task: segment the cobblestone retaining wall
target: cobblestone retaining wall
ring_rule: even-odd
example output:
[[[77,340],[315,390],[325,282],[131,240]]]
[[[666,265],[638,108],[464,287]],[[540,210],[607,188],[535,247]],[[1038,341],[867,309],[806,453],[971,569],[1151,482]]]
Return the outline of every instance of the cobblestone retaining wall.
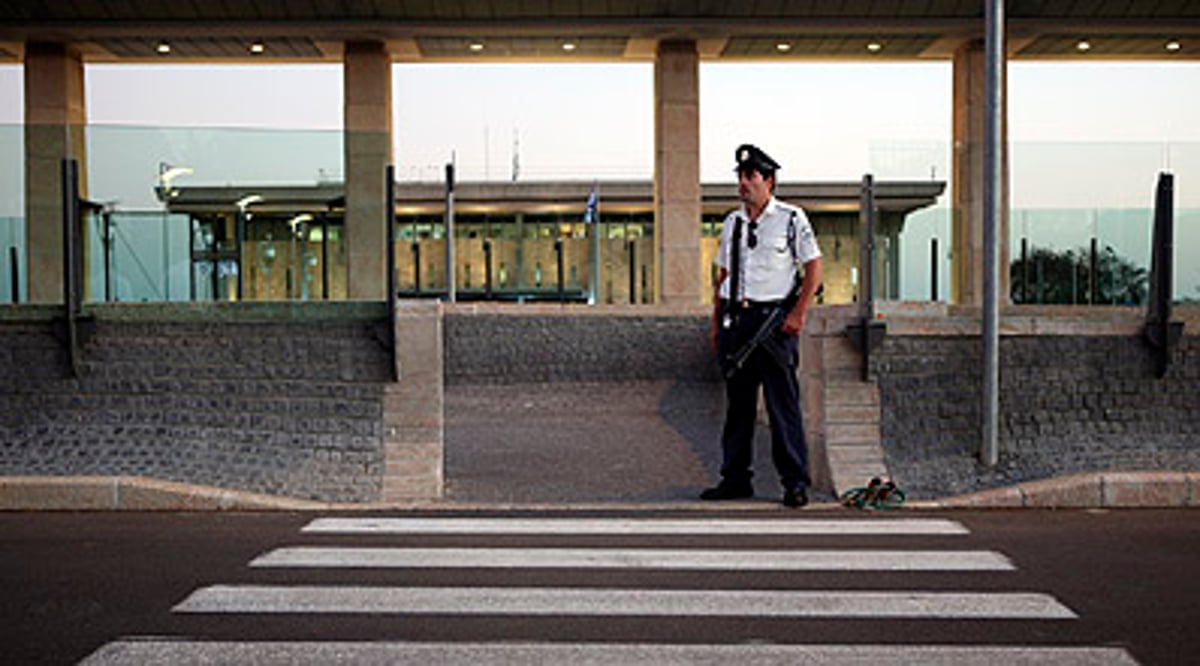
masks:
[[[209,303],[209,308],[161,306],[156,310],[100,308],[94,335],[84,348],[81,379],[69,378],[66,356],[50,321],[0,317],[0,475],[134,475],[327,501],[358,501],[379,499],[383,475],[383,409],[391,357],[374,335],[383,310],[350,303],[348,307],[306,308],[301,316],[287,306],[244,307],[237,313]]]
[[[708,346],[710,318],[702,307],[670,314],[650,314],[643,308],[612,308],[593,310],[534,305],[519,313],[493,311],[485,306],[460,306],[445,313],[446,380],[449,385],[474,383],[493,384],[563,381],[621,381],[655,379],[691,381],[720,381],[714,358]]]
[[[1000,433],[1001,463],[996,470],[984,470],[975,462],[981,439],[982,349],[978,335],[889,335],[872,357],[872,369],[880,390],[882,436],[890,470],[899,481],[919,496],[965,492],[1038,478],[1094,470],[1200,470],[1200,339],[1184,336],[1165,379],[1155,378],[1149,349],[1137,334],[1123,335],[1103,334],[1079,335],[1003,336],[1000,345]]]

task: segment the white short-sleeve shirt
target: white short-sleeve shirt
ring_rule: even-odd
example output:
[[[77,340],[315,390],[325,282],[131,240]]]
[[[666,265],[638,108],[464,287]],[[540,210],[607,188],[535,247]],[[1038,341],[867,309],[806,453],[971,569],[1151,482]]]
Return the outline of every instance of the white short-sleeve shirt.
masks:
[[[725,219],[716,260],[718,266],[727,270],[733,270],[730,249],[735,222],[739,217],[743,220],[741,238],[741,299],[760,301],[781,300],[788,294],[799,266],[822,256],[811,225],[803,209],[779,201],[772,196],[757,221],[750,223],[744,205],[731,213]],[[727,278],[719,287],[719,296],[728,300],[731,278]],[[795,219],[792,247],[789,247],[789,226],[794,213]],[[749,240],[752,230],[757,239],[755,249],[749,249]]]

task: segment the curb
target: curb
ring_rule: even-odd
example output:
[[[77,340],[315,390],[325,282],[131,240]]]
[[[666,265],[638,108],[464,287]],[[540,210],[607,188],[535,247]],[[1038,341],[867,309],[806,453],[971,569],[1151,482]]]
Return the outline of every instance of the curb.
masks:
[[[0,511],[348,511],[480,510],[539,511],[674,510],[705,512],[714,510],[751,511],[791,511],[772,501],[729,502],[714,506],[711,502],[689,501],[638,503],[609,502],[504,504],[448,501],[439,499],[353,503],[314,501],[140,477],[106,476],[46,477],[0,477]],[[934,500],[907,502],[905,510],[985,509],[1136,508],[1171,508],[1200,507],[1200,472],[1098,472],[1059,477]],[[839,510],[838,503],[813,503],[804,512]]]
[[[1141,471],[1137,472],[1092,472],[1022,483],[1016,485],[930,501],[909,503],[912,508],[946,509],[951,508],[1046,509],[1069,508],[1167,508],[1200,507],[1200,472]]]

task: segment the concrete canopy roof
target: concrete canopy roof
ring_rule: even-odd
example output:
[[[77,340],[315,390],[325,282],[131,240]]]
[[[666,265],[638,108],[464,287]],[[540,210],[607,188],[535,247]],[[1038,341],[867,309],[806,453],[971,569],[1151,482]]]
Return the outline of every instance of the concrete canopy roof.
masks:
[[[306,62],[339,61],[345,41],[369,40],[386,42],[395,61],[651,61],[660,40],[696,40],[702,57],[711,60],[904,60],[949,58],[960,44],[983,35],[983,0],[746,0],[734,3],[711,0],[300,0],[239,0],[233,3],[204,0],[75,0],[68,2],[0,0],[0,60],[21,61],[27,41],[71,42],[89,62],[227,62],[266,61]],[[1009,55],[1015,59],[1200,59],[1200,0],[1009,0],[1007,4]],[[157,46],[168,42],[170,53],[159,54]],[[1086,39],[1090,49],[1081,52],[1078,44]]]

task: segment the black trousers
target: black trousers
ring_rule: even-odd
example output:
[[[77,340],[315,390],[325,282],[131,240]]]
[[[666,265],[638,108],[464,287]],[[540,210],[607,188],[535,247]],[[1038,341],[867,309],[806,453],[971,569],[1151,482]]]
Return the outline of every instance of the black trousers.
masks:
[[[727,410],[722,435],[723,462],[721,472],[724,483],[748,484],[752,478],[753,441],[757,417],[759,387],[762,387],[771,429],[773,461],[784,489],[805,488],[811,485],[808,463],[808,454],[799,402],[798,365],[798,337],[777,333],[752,353],[742,368],[726,381]],[[718,345],[719,353],[726,354],[735,349],[755,332],[774,306],[753,304],[746,308],[737,307],[731,327],[719,330]]]

